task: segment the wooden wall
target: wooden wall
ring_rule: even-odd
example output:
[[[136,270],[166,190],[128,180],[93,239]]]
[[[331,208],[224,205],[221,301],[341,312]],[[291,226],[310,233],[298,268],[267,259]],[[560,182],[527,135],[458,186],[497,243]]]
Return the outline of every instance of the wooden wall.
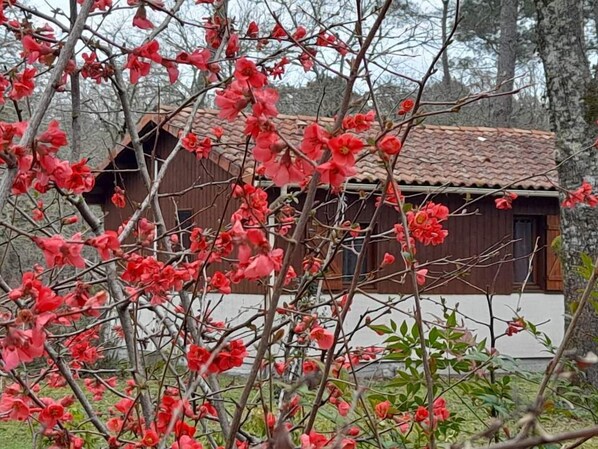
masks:
[[[433,294],[463,294],[491,290],[499,295],[513,293],[512,265],[506,261],[511,250],[508,246],[498,249],[501,243],[506,244],[512,237],[513,219],[514,215],[539,216],[542,228],[546,222],[544,216],[558,214],[558,200],[553,198],[519,198],[513,202],[513,210],[496,210],[492,196],[468,205],[459,216],[453,216],[444,224],[449,234],[444,244],[436,247],[417,246],[417,260],[422,264],[436,262],[429,266],[430,278],[427,286]],[[194,224],[203,228],[217,229],[221,220],[228,224],[233,211],[238,207],[238,201],[231,198],[230,182],[237,177],[226,172],[213,162],[204,160],[197,161],[194,156],[182,150],[171,166],[167,177],[160,190],[163,213],[168,227],[176,227],[176,209],[192,209],[197,215],[194,219]],[[110,203],[111,187],[114,183],[114,175],[105,173],[100,181],[106,200],[104,204],[106,229],[117,229],[132,212],[132,208],[118,209]],[[354,195],[347,198],[346,218],[355,222],[367,223],[374,209],[374,196],[364,204]],[[385,252],[393,253],[397,260],[395,267],[401,267],[400,246],[391,232],[386,239],[381,240],[371,247],[372,266],[379,267]],[[324,223],[331,223],[337,206],[337,197],[326,189],[317,194],[317,218]],[[139,173],[127,172],[118,182],[127,191],[127,196],[134,204],[142,201],[146,192]],[[409,281],[401,284],[399,279],[379,281],[371,290],[378,293],[409,293],[411,289]],[[437,195],[432,200],[446,205],[452,212],[462,207],[466,202],[477,198],[453,194]],[[393,225],[400,220],[398,213],[391,207],[385,207],[376,229],[378,233],[393,229]],[[177,141],[170,135],[162,135],[149,151],[164,159]],[[243,283],[233,288],[239,293],[262,293],[265,287],[254,283]],[[296,271],[301,272],[304,241],[292,263]],[[423,195],[411,195],[407,200],[417,204],[422,201]],[[448,276],[454,278],[450,282],[437,283],[434,279]],[[543,285],[546,275],[543,267],[539,272]],[[195,184],[210,184],[201,188],[191,188]],[[480,260],[494,248],[493,256]],[[542,265],[543,252],[538,256],[538,263]],[[387,269],[379,274],[383,276],[392,270]],[[272,189],[271,200],[278,194]],[[547,245],[544,238],[539,244]],[[278,245],[285,246],[279,238]],[[148,166],[152,162],[148,155]]]

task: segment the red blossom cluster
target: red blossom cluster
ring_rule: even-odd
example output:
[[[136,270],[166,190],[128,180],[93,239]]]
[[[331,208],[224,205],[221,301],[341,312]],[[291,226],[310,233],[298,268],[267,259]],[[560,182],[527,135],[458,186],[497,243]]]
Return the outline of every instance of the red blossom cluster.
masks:
[[[81,76],[86,79],[91,78],[98,84],[108,80],[110,76],[112,76],[114,72],[113,66],[108,62],[102,63],[98,61],[97,53],[93,52],[89,53],[83,53],[82,56],[84,63],[81,68]]]
[[[507,210],[512,208],[512,203],[518,196],[516,193],[512,192],[505,192],[503,196],[503,197],[495,199],[495,205],[497,209],[503,210]]]
[[[598,204],[598,197],[592,193],[592,187],[587,181],[583,181],[582,185],[574,191],[568,192],[565,199],[562,203],[562,206],[566,208],[571,208],[578,204],[585,204],[591,207],[596,207]]]
[[[242,366],[245,358],[248,354],[247,349],[242,340],[233,340],[222,348],[217,348],[211,351],[205,347],[194,344],[190,345],[187,352],[187,365],[191,371],[201,372],[204,375],[222,373],[238,367]]]
[[[27,125],[23,122],[14,124],[0,122],[0,164],[4,164],[6,160],[17,159],[18,173],[12,187],[12,193],[16,195],[24,194],[33,186],[39,193],[46,193],[53,184],[59,188],[77,194],[88,192],[93,188],[95,180],[85,158],[74,164],[55,156],[59,149],[67,144],[66,133],[61,130],[57,121],[51,121],[46,131],[38,135],[35,141],[33,151],[28,151],[15,143],[15,139],[22,136]]]
[[[111,410],[112,417],[108,419],[107,426],[112,435],[109,440],[110,447],[121,447],[125,449],[133,449],[141,447],[155,447],[160,441],[161,436],[165,434],[173,423],[174,442],[170,449],[202,449],[202,445],[196,440],[195,435],[197,430],[194,421],[206,416],[217,416],[214,408],[209,402],[205,402],[195,410],[188,400],[182,399],[177,388],[170,387],[166,389],[158,404],[154,421],[150,426],[146,426],[145,420],[134,411],[135,401],[127,397],[117,402]],[[120,434],[127,431],[134,433],[139,440],[137,444],[129,443],[122,445],[117,442]]]
[[[294,331],[298,336],[298,342],[301,343],[307,339],[315,342],[321,350],[330,350],[334,345],[334,335],[321,326],[318,320],[317,315],[313,316],[304,316],[299,323],[295,324]]]
[[[382,420],[391,419],[396,423],[401,433],[405,434],[409,432],[413,424],[417,424],[427,429],[430,427],[429,411],[427,407],[422,405],[418,406],[414,413],[406,412],[399,412],[389,400],[377,403],[374,409],[377,417]],[[444,398],[440,397],[434,400],[433,405],[434,423],[446,421],[450,417],[450,413],[446,406],[446,402]]]
[[[100,291],[93,295],[89,294],[89,286],[79,282],[76,289],[63,296],[58,295],[55,291],[43,283],[40,276],[42,272],[41,268],[35,272],[28,272],[24,274],[20,286],[11,290],[8,297],[14,301],[19,301],[21,308],[15,317],[13,325],[9,326],[5,337],[0,342],[2,348],[3,370],[11,370],[20,364],[29,362],[45,353],[44,345],[47,338],[45,328],[52,323],[71,324],[79,320],[84,316],[98,317],[100,308],[106,303],[107,295],[105,291]],[[70,350],[72,358],[69,362],[74,369],[78,369],[82,363],[92,364],[100,357],[99,349],[93,345],[93,341],[97,339],[97,330],[91,329],[65,341],[63,345]]]
[[[446,221],[449,215],[449,211],[447,207],[441,204],[434,203],[430,201],[418,208],[407,212],[406,215],[409,233],[410,238],[424,245],[438,245],[443,243],[449,232],[442,227],[442,222]],[[396,237],[405,250],[407,246],[403,225],[399,223],[394,226]]]
[[[212,148],[212,140],[208,137],[201,139],[194,133],[188,133],[181,141],[183,148],[191,153],[195,154],[197,159],[202,159],[207,158]]]
[[[169,295],[174,291],[180,291],[183,287],[184,283],[188,282],[197,277],[197,264],[184,264],[180,268],[163,262],[152,256],[144,256],[134,253],[126,256],[126,266],[121,278],[132,285],[127,291],[133,298],[137,298],[140,294],[148,295],[152,304],[162,304],[169,300]]]

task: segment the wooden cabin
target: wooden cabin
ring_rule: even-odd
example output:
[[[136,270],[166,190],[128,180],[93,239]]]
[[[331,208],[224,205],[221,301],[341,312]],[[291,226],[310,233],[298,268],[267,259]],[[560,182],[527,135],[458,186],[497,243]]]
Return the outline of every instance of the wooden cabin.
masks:
[[[551,244],[559,234],[559,199],[554,158],[554,137],[550,132],[525,130],[421,125],[412,130],[400,155],[395,177],[408,201],[415,203],[428,199],[445,204],[454,215],[444,224],[449,233],[444,245],[418,247],[417,258],[420,263],[431,263],[424,294],[460,307],[469,316],[482,321],[488,318],[487,297],[495,297],[497,314],[508,320],[517,313],[536,323],[544,323],[543,328],[555,344],[561,340],[564,326],[564,310],[560,264]],[[211,136],[214,145],[208,159],[197,160],[193,154],[183,150],[174,159],[160,188],[160,200],[167,227],[181,232],[183,245],[187,229],[194,226],[217,229],[222,219],[226,225],[238,204],[231,198],[231,184],[236,181],[257,182],[266,187],[271,201],[279,197],[281,190],[257,177],[242,119],[232,122],[217,118],[218,111],[200,110],[193,119],[193,131],[200,136]],[[106,229],[117,229],[147,195],[128,137],[100,165],[94,190],[87,195],[88,202],[102,205]],[[138,130],[143,142],[147,165],[154,176],[175,146],[189,116],[189,109],[164,108],[158,112],[147,114],[140,120]],[[386,173],[374,155],[368,154],[358,162],[358,172],[349,182],[342,209],[347,219],[355,223],[367,223],[373,212],[377,193]],[[385,299],[392,295],[410,294],[410,284],[381,276],[368,284],[363,301],[356,301],[346,325],[367,313],[371,298]],[[356,264],[355,253],[349,248],[359,248],[360,238],[347,242],[331,264],[326,289],[336,293],[349,283]],[[265,285],[253,282],[233,286],[233,301],[223,302],[221,316],[225,318],[238,316],[240,304],[253,304],[263,296]],[[546,356],[540,344],[529,336],[519,335],[506,342],[504,350],[515,357],[536,358]],[[387,239],[368,245],[365,272],[379,267],[386,251],[399,257],[400,247],[396,239]],[[281,115],[274,121],[287,138],[299,143],[306,125],[314,121],[313,117]],[[340,197],[323,187],[317,193],[318,221],[331,224]],[[502,188],[518,194],[511,210],[499,210],[494,206]],[[379,232],[390,230],[399,220],[398,213],[389,206],[377,224]],[[125,190],[130,205],[123,209],[115,208],[110,199],[116,185]],[[220,126],[224,131],[221,141],[216,141],[211,130]],[[297,272],[301,271],[302,250],[292,262]],[[375,344],[377,336],[367,335],[362,338],[364,344]],[[310,245],[310,229],[301,245]],[[319,123],[325,126],[333,119],[319,118]],[[437,306],[431,307],[430,313],[438,313]],[[535,251],[530,271],[529,257]],[[487,331],[478,325],[478,330],[482,335]]]
[[[459,269],[459,264],[473,263],[479,257],[479,266],[452,280],[430,288],[436,294],[460,294],[491,290],[497,294],[509,294],[520,289],[528,273],[529,263],[527,256],[536,249],[532,271],[526,283],[526,291],[559,292],[563,289],[558,260],[550,245],[559,232],[559,203],[553,154],[553,135],[547,132],[525,130],[438,126],[421,126],[412,131],[400,156],[396,175],[404,195],[415,204],[425,198],[445,204],[451,212],[458,211],[461,215],[451,217],[445,224],[449,234],[444,245],[418,248],[418,261],[423,262],[445,259],[432,270],[438,277]],[[212,127],[221,126],[225,132],[220,143],[215,141],[209,159],[199,161],[190,153],[181,150],[172,163],[160,189],[161,203],[168,228],[199,226],[215,229],[223,218],[227,221],[238,205],[230,201],[230,184],[237,179],[251,181],[255,164],[246,148],[251,148],[243,133],[243,120],[230,122],[219,119],[216,111],[200,110],[195,117],[193,131],[200,136],[211,135]],[[129,140],[125,139],[102,165],[94,189],[86,198],[92,203],[103,205],[106,229],[117,229],[132,213],[131,206],[119,210],[110,201],[115,185],[124,188],[133,207],[144,199],[146,193]],[[140,122],[139,129],[150,170],[155,173],[177,143],[178,136],[188,117],[189,110],[183,109],[159,129],[159,124],[175,110],[166,109],[158,113],[145,115]],[[372,154],[358,163],[358,173],[349,185],[351,193],[345,195],[347,220],[367,223],[374,207],[376,190],[386,174]],[[333,264],[332,289],[340,289],[354,269],[352,252],[348,249],[345,254],[339,254]],[[306,125],[315,119],[311,117],[279,116],[277,124],[285,135],[299,139]],[[388,240],[370,246],[365,271],[380,266],[384,252],[399,254],[398,242]],[[328,204],[319,213],[319,221],[328,222],[336,211],[338,196],[323,188],[318,194],[318,202]],[[494,201],[502,187],[518,194],[511,210],[497,210]],[[371,286],[372,290],[381,293],[399,293],[409,288],[391,281],[382,281]],[[377,225],[380,231],[391,229],[399,220],[397,213],[389,207]],[[238,293],[260,293],[260,287],[255,284],[240,284]],[[370,195],[364,208],[352,207],[363,195]],[[279,196],[280,190],[271,185],[267,189],[272,201]],[[332,119],[319,119],[324,125]]]

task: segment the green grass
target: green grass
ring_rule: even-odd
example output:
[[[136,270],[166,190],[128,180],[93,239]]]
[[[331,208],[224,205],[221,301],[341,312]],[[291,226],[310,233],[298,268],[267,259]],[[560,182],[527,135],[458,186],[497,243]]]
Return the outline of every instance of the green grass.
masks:
[[[590,412],[584,411],[582,407],[576,407],[572,410],[568,410],[567,403],[553,394],[551,403],[555,404],[541,417],[541,424],[548,433],[556,433],[586,427],[594,424],[595,420]],[[487,420],[480,411],[480,406],[472,403],[455,389],[448,390],[445,396],[452,415],[461,417],[464,421],[462,427],[464,433],[456,438],[460,441],[464,440],[467,434],[477,433],[484,429],[484,424]],[[0,449],[21,449],[34,448],[33,436],[38,429],[36,425],[28,423],[0,422]],[[525,414],[526,409],[532,401],[537,387],[538,377],[513,379],[511,399],[515,405],[515,411],[512,420],[508,423],[510,428],[514,429],[516,420]],[[222,376],[221,385],[226,391],[225,399],[235,399],[245,384],[243,378],[236,378],[228,376]],[[117,398],[107,391],[104,400],[94,403],[100,411],[108,417],[108,406],[116,402]],[[68,389],[43,389],[39,396],[47,396],[58,397],[68,394]],[[582,447],[586,449],[598,449],[598,439],[587,441]],[[375,387],[383,387],[384,382],[377,382]],[[332,424],[328,422],[322,427],[329,428]],[[43,447],[38,440],[37,448]],[[100,449],[87,447],[84,449]]]

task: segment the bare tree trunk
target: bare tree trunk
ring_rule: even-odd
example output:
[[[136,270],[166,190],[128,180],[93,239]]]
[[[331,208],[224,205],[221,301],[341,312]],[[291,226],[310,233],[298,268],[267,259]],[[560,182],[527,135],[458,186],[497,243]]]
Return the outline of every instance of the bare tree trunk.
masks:
[[[79,72],[77,68],[70,76],[71,86],[71,108],[72,106],[71,117],[72,134],[71,145],[71,155],[70,159],[73,161],[78,161],[81,156],[81,98]],[[77,16],[77,0],[70,0],[70,15],[71,27],[74,26]]]
[[[583,28],[582,3],[577,0],[535,0],[538,19],[538,43],[546,77],[550,117],[556,136],[556,160],[559,165],[558,173],[561,185],[565,188],[571,190],[579,186],[584,179],[591,183],[595,191],[598,184],[598,155],[592,145],[597,131],[594,123],[598,116],[598,89],[591,75],[583,44]],[[567,304],[572,305],[576,302],[585,283],[578,274],[576,268],[580,263],[580,254],[585,253],[594,258],[598,255],[598,211],[582,204],[572,208],[562,208],[561,215],[563,262],[565,282],[564,291]],[[598,346],[595,341],[598,328],[598,317],[591,307],[582,316],[571,343],[580,355],[591,351],[598,353]],[[588,372],[588,379],[598,387],[598,368],[595,364]]]
[[[450,87],[451,83],[451,77],[450,73],[448,53],[448,49],[445,49],[442,54],[441,61],[442,66],[443,74],[442,82],[443,86],[447,92]],[[443,45],[445,45],[447,38],[448,17],[449,11],[449,4],[450,0],[442,0],[443,6],[441,24],[442,39]]]
[[[518,0],[502,0],[500,12],[500,31],[496,80],[500,92],[507,92],[513,90],[515,72],[517,49],[517,36]],[[497,97],[492,110],[493,119],[497,127],[509,127],[513,108],[513,99],[511,95]]]

